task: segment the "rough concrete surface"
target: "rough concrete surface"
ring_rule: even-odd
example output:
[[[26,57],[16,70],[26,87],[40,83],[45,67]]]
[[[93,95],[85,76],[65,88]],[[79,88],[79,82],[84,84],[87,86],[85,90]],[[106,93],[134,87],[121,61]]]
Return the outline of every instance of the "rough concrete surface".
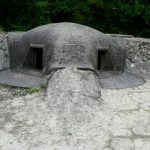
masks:
[[[150,60],[149,62],[145,62],[141,63],[132,64],[128,62],[127,65],[127,67],[128,71],[143,77],[145,78],[149,78],[150,80]]]
[[[126,73],[122,73],[118,75],[112,75],[101,78],[101,74],[99,74],[100,82],[100,86],[105,89],[105,88],[108,89],[121,89],[125,88],[134,87],[141,85],[144,83],[144,79],[141,77],[131,73],[125,72]]]
[[[37,87],[44,86],[46,83],[46,78],[38,76],[33,75],[31,74],[27,74],[19,72],[15,73],[17,72],[13,72],[9,70],[3,70],[1,71],[0,72],[0,83],[3,84],[14,86],[19,87]]]
[[[145,83],[141,86],[127,89],[117,90],[100,89],[100,84],[96,75],[92,72],[73,69],[64,69],[57,71],[51,76],[46,93],[42,92],[12,99],[1,100],[0,105],[0,150],[149,150],[150,148],[150,80],[147,79]]]
[[[59,23],[53,23],[40,26],[35,28],[28,31],[23,34],[22,33],[16,34],[13,33],[9,34],[9,39],[10,69],[16,69],[21,66],[25,64],[30,66],[31,65],[35,66],[29,60],[33,60],[35,61],[32,55],[31,49],[43,48],[43,69],[44,73],[48,74],[54,69],[64,68],[69,67],[73,67],[93,70],[97,69],[98,56],[98,51],[106,51],[110,55],[114,70],[124,71],[125,64],[126,54],[124,43],[122,39],[119,40],[113,37],[107,35],[95,29],[91,28],[87,26],[74,23],[64,22]],[[27,59],[29,62],[26,62],[26,57]],[[40,60],[39,58],[36,59]]]

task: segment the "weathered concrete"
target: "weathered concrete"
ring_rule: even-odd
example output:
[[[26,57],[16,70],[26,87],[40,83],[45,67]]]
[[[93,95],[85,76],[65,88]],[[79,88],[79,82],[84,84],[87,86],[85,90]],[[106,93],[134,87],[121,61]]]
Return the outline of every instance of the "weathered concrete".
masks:
[[[146,83],[142,86],[120,90],[114,90],[100,89],[99,83],[94,73],[89,71],[84,71],[73,69],[62,69],[64,70],[59,70],[54,73],[49,82],[46,95],[43,93],[39,93],[22,97],[0,101],[0,149],[3,150],[67,150],[96,150],[94,149],[103,150],[127,150],[131,149],[138,150],[149,150],[150,146],[150,113],[149,109],[150,103],[149,104],[150,92],[150,80],[146,80]]]
[[[129,35],[116,35],[108,34],[114,36],[117,38],[118,36],[118,42],[119,44],[119,40],[123,40],[126,44],[124,45],[127,46],[127,58],[128,58],[127,62],[127,66],[130,71],[130,69],[132,70],[134,69],[134,65],[136,66],[141,63],[145,63],[145,65],[147,65],[146,62],[149,62],[150,60],[150,39],[142,38],[135,38]],[[6,33],[1,32],[0,35],[0,58],[1,56],[0,63],[0,70],[9,67],[8,46],[8,42],[7,38],[9,34],[10,37],[10,39],[15,40],[17,40],[12,38],[19,38],[25,33],[23,32],[11,32],[8,34]],[[17,58],[15,61],[19,61]],[[19,44],[19,42],[15,44]],[[13,55],[11,58],[14,57]]]
[[[25,32],[9,32],[8,35],[8,45],[9,49],[8,47],[9,53],[9,58],[10,64],[10,68],[14,68],[14,64],[19,63],[20,63],[20,62],[22,58],[16,56],[18,56],[18,53],[22,52],[22,47],[20,46],[21,42],[20,40],[19,40],[24,33]],[[12,52],[13,49],[13,54]]]
[[[143,77],[146,78],[150,78],[150,60],[149,62],[137,63],[133,64],[129,62],[127,64],[128,71]]]
[[[99,74],[100,81],[101,85],[102,88],[113,89],[118,89],[129,88],[138,86],[143,84],[144,82],[143,78],[139,76],[135,75],[134,75],[130,73],[124,72],[126,73],[123,73],[119,75],[111,75],[113,76],[109,75],[111,76],[101,78],[101,74]]]
[[[126,52],[122,40],[118,40],[101,32],[97,30],[84,25],[77,24],[75,23],[63,22],[61,23],[54,23],[41,26],[35,28],[26,32],[21,36],[17,34],[9,37],[10,53],[11,60],[10,67],[14,69],[22,67],[26,59],[27,55],[31,48],[35,48],[39,47],[43,49],[43,69],[44,73],[49,74],[52,70],[61,68],[72,67],[80,68],[91,70],[96,70],[98,62],[98,51],[102,51],[105,50],[109,53],[114,70],[121,72],[123,72],[125,67]]]
[[[19,87],[38,87],[46,85],[47,81],[46,78],[43,77],[30,75],[22,73],[17,72],[16,74],[16,72],[12,72],[9,70],[2,70],[4,71],[0,71],[0,83],[2,84],[14,86]]]
[[[25,32],[12,32],[7,35],[6,33],[2,33],[0,47],[2,47],[0,51],[0,69],[8,68],[9,64],[8,57],[8,46],[7,37],[9,34],[9,39],[10,61],[13,69],[17,63],[21,64],[21,63],[24,58],[20,57],[20,52],[23,57],[22,49],[24,48],[20,40],[23,35],[25,35],[27,42],[31,42],[30,44],[28,43],[28,50],[31,45],[39,46],[45,41],[40,41],[41,39],[43,40],[46,38],[35,38],[41,36],[46,36],[48,40],[44,40],[48,43],[44,46],[45,55],[47,56],[46,60],[50,60],[50,64],[46,63],[47,67],[43,71],[49,72],[51,67],[53,70],[57,66],[61,68],[68,66],[75,66],[79,68],[86,69],[95,69],[91,66],[96,66],[97,53],[93,49],[105,47],[109,47],[114,55],[117,53],[113,49],[122,49],[123,45],[121,44],[125,43],[126,48],[123,50],[126,50],[127,54],[126,67],[126,71],[136,74],[140,76],[144,76],[148,79],[150,74],[149,68],[150,64],[150,40],[142,38],[135,38],[131,36],[125,35],[111,35],[116,37],[115,40],[110,38],[109,36],[88,27],[75,24],[64,23],[64,24],[56,24],[48,25],[36,28],[30,31],[25,34]],[[135,76],[135,80],[128,80],[127,76],[124,77],[124,73],[120,76],[116,76],[115,80],[111,80],[111,77],[108,76],[108,79],[109,80],[104,79],[101,83],[107,84],[107,88],[124,88],[131,87],[142,84],[144,80],[143,81]],[[55,38],[49,38],[49,32],[45,32],[50,28],[55,29],[55,36],[53,31],[52,37],[54,36]],[[54,63],[59,61],[58,60],[62,59],[62,63],[60,64]],[[73,30],[74,32],[68,35],[68,30]],[[28,41],[28,36],[33,36],[33,40],[32,38]],[[67,41],[64,40],[64,36],[66,33]],[[119,84],[114,85],[114,81],[116,84],[116,80]],[[59,31],[57,31],[57,25],[59,26]],[[93,41],[97,42],[93,44],[88,45],[91,43],[93,43]],[[36,37],[34,32],[38,32]],[[92,37],[87,39],[87,32],[89,37]],[[16,50],[12,54],[11,50]],[[53,58],[53,54],[58,57]],[[75,32],[79,30],[83,32]],[[87,57],[84,59],[87,61],[84,61],[83,57]],[[79,44],[74,44],[75,41]],[[63,61],[66,61],[64,66]],[[129,84],[126,84],[131,81],[133,81]],[[74,38],[78,36],[81,38]],[[55,54],[54,53],[54,49],[56,50]],[[108,80],[112,81],[113,82],[108,82]],[[84,34],[81,37],[80,34]],[[95,38],[96,35],[99,38]],[[85,52],[85,48],[88,50]],[[45,50],[47,48],[47,53]],[[100,74],[101,79],[102,74]],[[105,85],[101,87],[106,87]],[[61,34],[58,32],[61,31]],[[57,35],[61,35],[60,37]],[[71,39],[69,38],[71,35]],[[38,43],[37,45],[34,43]],[[66,55],[70,55],[69,57]],[[77,62],[77,66],[75,65]],[[120,78],[122,82],[120,82]],[[66,28],[67,25],[67,30]],[[76,27],[81,27],[79,28]]]

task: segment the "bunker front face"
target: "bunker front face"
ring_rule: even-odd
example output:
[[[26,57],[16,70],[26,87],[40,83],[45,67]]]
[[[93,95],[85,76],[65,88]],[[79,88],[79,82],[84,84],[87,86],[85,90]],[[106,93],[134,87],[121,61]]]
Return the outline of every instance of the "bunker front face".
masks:
[[[39,83],[48,76],[54,71],[65,68],[74,68],[93,71],[99,78],[103,88],[124,88],[139,85],[145,82],[141,78],[133,75],[127,74],[129,75],[123,73],[126,72],[126,47],[123,41],[117,38],[112,37],[94,29],[86,26],[73,23],[59,23],[44,25],[22,33],[10,33],[8,37],[9,41],[9,48],[10,70],[15,73],[19,73],[26,74],[29,76],[36,76],[40,77],[40,81],[37,82],[36,86],[39,86]],[[17,83],[18,87],[23,85],[18,82]],[[4,79],[0,77],[0,82]],[[11,80],[15,80],[13,75]],[[7,84],[10,82],[6,78]],[[41,83],[45,85],[45,82]],[[102,75],[103,79],[101,80]],[[12,82],[9,83],[12,84]]]

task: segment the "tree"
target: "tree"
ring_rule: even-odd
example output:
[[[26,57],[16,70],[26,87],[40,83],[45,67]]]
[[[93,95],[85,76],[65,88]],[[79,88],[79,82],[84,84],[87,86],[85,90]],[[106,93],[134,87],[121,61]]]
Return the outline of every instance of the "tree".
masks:
[[[119,0],[121,1],[115,0],[0,0],[0,24],[1,28],[7,31],[20,30],[27,30],[37,26],[49,23],[56,22],[73,22],[82,24],[90,26],[95,28],[103,32],[112,33],[134,34],[135,36],[150,37],[150,0]]]

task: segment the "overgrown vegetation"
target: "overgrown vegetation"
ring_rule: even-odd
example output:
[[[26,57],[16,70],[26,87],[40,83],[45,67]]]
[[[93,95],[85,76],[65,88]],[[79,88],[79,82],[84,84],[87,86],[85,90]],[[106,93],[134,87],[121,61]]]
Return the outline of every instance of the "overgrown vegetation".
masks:
[[[95,28],[101,31],[109,33],[113,33],[132,34],[136,36],[146,37],[150,37],[150,0],[0,0],[0,25],[3,29],[7,31],[18,30],[22,31],[23,30],[27,30],[40,25],[49,23],[58,22],[72,22],[84,24]]]

